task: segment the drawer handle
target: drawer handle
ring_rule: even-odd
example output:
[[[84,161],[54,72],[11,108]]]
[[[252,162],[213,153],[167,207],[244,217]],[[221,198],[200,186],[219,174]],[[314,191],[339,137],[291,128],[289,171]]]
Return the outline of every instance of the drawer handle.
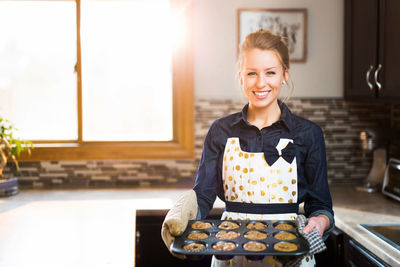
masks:
[[[379,63],[378,67],[375,72],[374,76],[375,82],[377,86],[379,91],[380,91],[382,87],[381,83],[378,82],[378,76],[380,69],[381,71],[382,65],[380,64]]]
[[[369,78],[370,74],[373,69],[373,65],[370,65],[370,67],[366,74],[366,82],[370,90],[373,90],[373,85],[374,84],[370,83]]]

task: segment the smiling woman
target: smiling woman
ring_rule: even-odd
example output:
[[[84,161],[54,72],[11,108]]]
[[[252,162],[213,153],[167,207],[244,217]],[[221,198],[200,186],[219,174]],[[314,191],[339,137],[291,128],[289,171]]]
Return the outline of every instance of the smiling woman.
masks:
[[[25,139],[33,140],[36,148],[29,160],[57,160],[121,158],[180,158],[193,156],[193,87],[191,27],[191,0],[135,0],[121,1],[69,0],[63,1],[0,1],[0,19],[8,26],[0,43],[0,67],[8,71],[0,76],[0,113],[20,126],[20,135]]]

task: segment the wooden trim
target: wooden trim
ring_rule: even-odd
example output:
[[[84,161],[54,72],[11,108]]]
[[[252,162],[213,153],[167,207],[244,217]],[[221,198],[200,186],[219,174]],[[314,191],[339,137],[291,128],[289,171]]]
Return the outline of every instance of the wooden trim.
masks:
[[[247,10],[245,9],[238,9],[237,12],[237,19],[236,24],[237,32],[236,30],[237,34],[237,48],[236,55],[237,53],[236,58],[238,59],[240,52],[241,41],[240,38],[240,23],[241,21],[240,16],[241,12]]]
[[[21,154],[20,161],[83,160],[124,159],[173,159],[194,158],[194,99],[193,76],[193,37],[192,33],[193,23],[193,5],[192,1],[182,1],[185,21],[185,31],[183,44],[177,49],[173,56],[173,132],[174,130],[173,140],[169,142],[84,142],[80,139],[73,141],[56,141],[34,142],[34,148],[29,156],[26,152]],[[80,77],[78,74],[78,92],[81,87]],[[78,43],[78,61],[80,61],[80,46]],[[80,73],[81,63],[77,64],[78,73]],[[78,113],[82,111],[78,104]],[[77,119],[82,120],[82,115]],[[79,91],[78,98],[81,97]]]
[[[182,17],[184,21],[183,37],[184,37],[182,44],[175,48],[173,55],[173,66],[174,74],[173,78],[174,98],[174,112],[173,116],[174,122],[174,141],[178,142],[194,151],[194,79],[194,75],[193,66],[194,62],[193,55],[193,20],[193,0],[171,0],[171,4],[172,8],[178,5],[180,6],[180,11],[184,13]]]
[[[57,147],[37,145],[30,156],[25,152],[21,154],[20,161],[37,161],[68,160],[91,160],[114,159],[172,159],[193,158],[193,151],[181,144],[172,142],[158,143],[152,142],[154,143],[108,144],[98,144],[94,145],[88,144],[71,144],[63,146],[55,146]]]
[[[76,0],[77,20],[77,61],[76,65],[77,81],[77,112],[78,134],[78,142],[82,142],[83,138],[83,133],[82,112],[82,67],[81,46],[81,37],[80,33],[81,23],[81,0]]]

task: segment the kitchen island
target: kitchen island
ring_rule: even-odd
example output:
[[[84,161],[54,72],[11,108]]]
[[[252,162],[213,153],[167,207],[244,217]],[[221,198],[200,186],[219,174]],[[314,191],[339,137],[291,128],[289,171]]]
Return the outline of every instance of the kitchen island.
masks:
[[[119,267],[134,266],[135,236],[135,210],[168,210],[185,189],[92,189],[90,190],[25,190],[16,196],[0,199],[0,266],[18,267],[23,266],[66,266],[115,266]],[[400,251],[393,249],[380,239],[361,228],[358,224],[382,223],[395,223],[400,224],[400,203],[389,199],[379,193],[369,194],[355,191],[351,185],[336,185],[331,187],[334,206],[336,224],[338,228],[355,240],[386,263],[393,266],[400,265]],[[218,200],[214,205],[220,209],[224,204]]]

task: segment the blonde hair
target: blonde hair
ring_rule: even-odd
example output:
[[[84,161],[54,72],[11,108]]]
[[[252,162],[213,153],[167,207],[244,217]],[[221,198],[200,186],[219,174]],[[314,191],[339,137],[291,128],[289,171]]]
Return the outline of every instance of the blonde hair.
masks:
[[[240,46],[237,64],[238,71],[242,70],[243,58],[245,53],[252,49],[269,50],[274,51],[277,55],[283,68],[284,72],[289,70],[290,66],[290,61],[288,48],[287,44],[285,40],[282,36],[272,33],[271,31],[261,29],[257,31],[248,34],[243,42]],[[292,94],[294,90],[294,85],[289,73],[289,79],[291,83],[290,90],[289,94],[285,97],[284,101],[288,100]]]

